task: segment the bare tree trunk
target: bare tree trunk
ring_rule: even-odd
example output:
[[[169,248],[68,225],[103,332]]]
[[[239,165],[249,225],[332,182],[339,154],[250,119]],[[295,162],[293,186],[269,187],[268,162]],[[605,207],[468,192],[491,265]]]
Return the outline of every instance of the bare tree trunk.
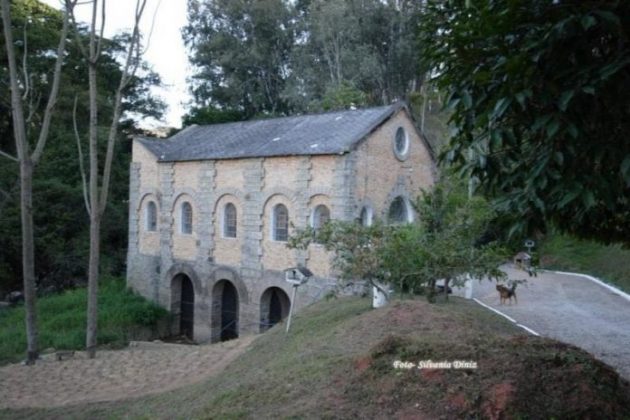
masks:
[[[97,79],[98,63],[100,59],[105,17],[106,0],[101,0],[101,26],[97,37],[97,30],[98,0],[93,0],[92,21],[88,48],[86,50],[77,37],[77,42],[88,63],[89,103],[90,112],[89,123],[89,150],[90,170],[88,191],[83,193],[88,197],[88,212],[90,216],[90,246],[88,278],[87,326],[86,331],[86,349],[90,360],[96,356],[98,328],[98,298],[100,258],[100,242],[101,224],[107,203],[114,149],[121,112],[122,93],[133,77],[138,66],[141,53],[140,44],[139,22],[144,10],[147,0],[137,0],[136,4],[135,21],[131,37],[131,41],[122,73],[120,82],[115,94],[113,115],[107,139],[107,150],[101,180],[99,185],[98,128],[98,100]],[[81,166],[82,178],[86,178]],[[79,149],[79,158],[82,159],[82,154]]]
[[[1,0],[2,18],[10,80],[12,121],[17,154],[16,159],[3,152],[2,155],[18,162],[20,169],[20,201],[21,213],[23,278],[26,316],[25,317],[27,341],[27,364],[34,364],[38,357],[38,334],[36,304],[36,290],[32,193],[32,186],[34,169],[40,158],[48,136],[50,123],[58,92],[68,29],[68,14],[64,14],[64,21],[57,50],[57,56],[54,68],[53,80],[47,105],[43,116],[42,123],[34,153],[30,154],[25,122],[23,101],[29,94],[27,87],[29,75],[26,64],[24,70],[24,84],[26,92],[23,98],[20,92],[20,83],[15,56],[9,0]]]
[[[34,252],[33,217],[32,200],[32,187],[33,167],[30,159],[23,159],[20,163],[20,178],[21,192],[20,196],[21,208],[22,240],[22,256],[25,308],[26,333],[27,339],[27,364],[34,364],[38,356],[38,334],[36,304],[36,286]]]
[[[94,26],[89,47],[90,53],[88,73],[89,91],[89,157],[90,161],[89,190],[90,214],[90,245],[88,277],[87,327],[86,336],[86,348],[89,358],[94,358],[96,353],[98,314],[98,290],[100,255],[100,226],[99,195],[98,140],[97,128],[98,124],[97,81],[96,75],[97,69],[96,45],[94,41]],[[95,2],[93,12],[95,20],[96,14],[97,2]]]

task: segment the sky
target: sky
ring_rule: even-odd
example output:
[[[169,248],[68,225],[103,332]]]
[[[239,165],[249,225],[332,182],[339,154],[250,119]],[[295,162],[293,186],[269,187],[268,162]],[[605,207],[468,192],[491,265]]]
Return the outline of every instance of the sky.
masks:
[[[162,121],[144,121],[140,125],[146,128],[154,128],[164,126],[181,127],[181,117],[185,112],[184,106],[190,99],[187,89],[186,77],[190,72],[186,51],[182,39],[180,30],[186,23],[186,0],[148,0],[144,14],[141,21],[141,31],[146,37],[151,33],[149,47],[144,56],[145,60],[153,66],[153,70],[161,76],[164,88],[154,90],[168,105],[168,109]],[[105,36],[110,37],[124,30],[132,30],[136,2],[132,0],[107,0]],[[91,20],[92,5],[88,4],[77,6],[75,13],[79,21],[87,22]],[[58,9],[61,8],[61,0],[39,0]]]

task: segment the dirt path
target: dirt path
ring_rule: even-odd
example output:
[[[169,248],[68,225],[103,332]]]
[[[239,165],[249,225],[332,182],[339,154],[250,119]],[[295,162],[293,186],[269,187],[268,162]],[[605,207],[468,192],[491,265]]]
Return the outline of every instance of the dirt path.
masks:
[[[96,360],[87,360],[84,352],[77,352],[72,359],[58,361],[53,357],[47,357],[34,366],[26,366],[17,364],[0,367],[0,408],[53,407],[82,403],[109,401],[131,398],[170,390],[201,381],[221,371],[233,360],[245,351],[256,336],[248,336],[218,344],[196,346],[160,343],[140,342],[123,350],[98,352]]]
[[[537,277],[529,277],[526,272],[509,267],[503,267],[505,271],[511,279],[527,279],[527,283],[517,287],[518,304],[509,304],[501,305],[495,285],[487,280],[474,285],[474,297],[513,318],[518,322],[545,336],[553,338],[581,347],[615,368],[621,375],[630,380],[630,302],[617,294],[585,278],[549,272],[540,272]]]

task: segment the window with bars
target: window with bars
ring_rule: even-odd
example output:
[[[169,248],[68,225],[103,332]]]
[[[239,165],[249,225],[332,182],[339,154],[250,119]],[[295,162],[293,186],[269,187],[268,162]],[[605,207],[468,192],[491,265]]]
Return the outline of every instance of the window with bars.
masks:
[[[146,209],[146,230],[153,232],[157,231],[157,207],[154,201],[148,201]]]
[[[231,203],[227,203],[224,208],[224,220],[223,233],[224,237],[229,238],[236,238],[237,234],[237,211],[235,205]]]
[[[330,221],[330,211],[327,206],[323,205],[319,205],[315,207],[313,212],[311,224],[315,234],[327,223]]]
[[[272,234],[273,240],[278,241],[288,241],[288,236],[289,214],[287,208],[283,204],[279,204],[274,207],[273,213]]]
[[[193,230],[193,210],[191,204],[188,202],[183,202],[181,208],[181,234],[192,234]]]

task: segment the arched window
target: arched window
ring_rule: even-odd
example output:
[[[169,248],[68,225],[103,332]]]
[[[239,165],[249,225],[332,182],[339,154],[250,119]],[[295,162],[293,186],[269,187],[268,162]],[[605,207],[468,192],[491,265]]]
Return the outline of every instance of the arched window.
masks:
[[[146,230],[153,232],[157,231],[157,207],[154,201],[148,201],[146,208]]]
[[[183,202],[181,206],[181,234],[192,234],[193,230],[193,210],[191,204],[188,202]]]
[[[223,236],[227,238],[236,238],[237,234],[237,211],[235,206],[231,203],[227,203],[224,208],[223,223]]]
[[[367,227],[372,225],[373,212],[371,208],[367,206],[364,206],[361,211],[359,218],[359,223],[363,226]]]
[[[330,210],[324,205],[319,205],[315,207],[312,216],[311,225],[316,234],[324,225],[330,221]]]
[[[406,223],[411,221],[411,213],[407,201],[402,197],[398,195],[393,201],[390,206],[388,214],[388,222],[395,224]]]
[[[272,236],[273,240],[278,241],[288,241],[288,236],[289,214],[287,208],[283,204],[279,204],[274,207],[273,211],[272,230]]]

